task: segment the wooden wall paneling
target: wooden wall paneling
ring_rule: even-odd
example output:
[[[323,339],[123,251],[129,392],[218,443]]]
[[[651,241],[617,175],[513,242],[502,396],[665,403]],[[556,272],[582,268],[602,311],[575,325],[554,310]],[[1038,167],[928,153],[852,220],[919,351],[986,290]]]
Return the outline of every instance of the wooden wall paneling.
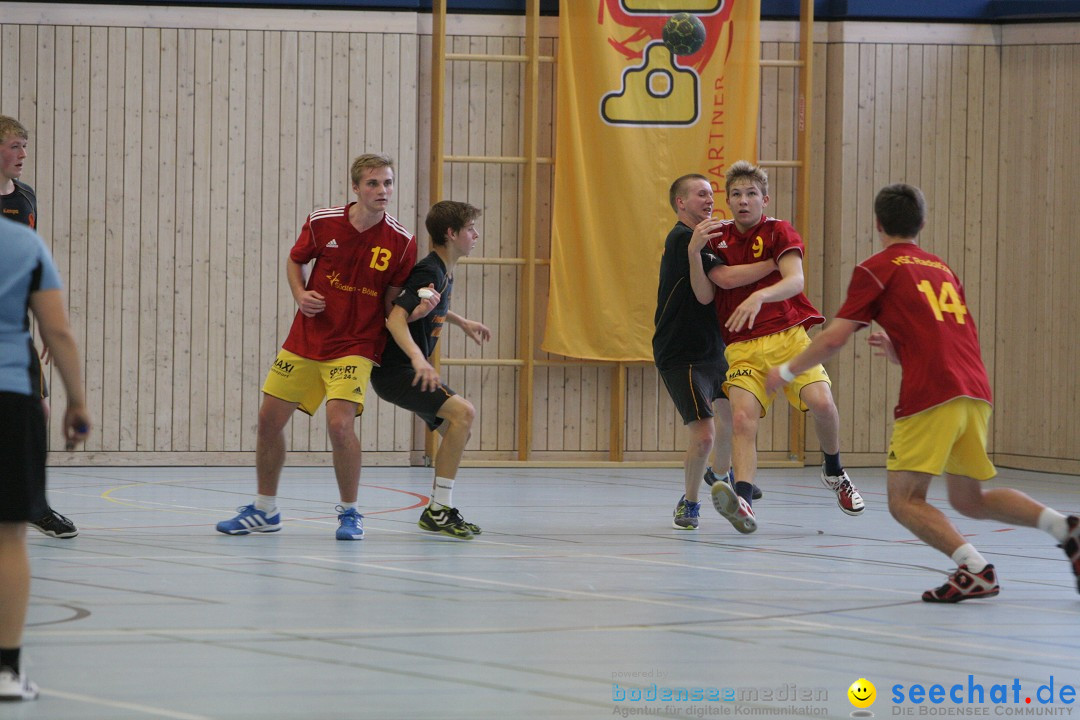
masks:
[[[467,105],[463,111],[467,111],[468,131],[465,145],[467,154],[481,156],[490,154],[489,126],[496,121],[490,114],[489,102],[493,100],[489,92],[489,85],[499,78],[495,73],[501,64],[482,61],[468,62],[470,78]],[[494,271],[491,266],[475,265],[463,265],[457,275],[465,280],[465,294],[456,298],[456,305],[465,317],[482,317],[485,295],[498,287],[487,282]],[[460,197],[475,205],[483,204],[487,188],[487,173],[489,169],[496,170],[495,166],[484,163],[469,163],[467,167],[467,186],[459,189]],[[464,366],[465,388],[478,407],[487,405],[487,382],[494,369],[475,366]],[[473,359],[482,356],[482,351],[456,328],[447,328],[445,335],[450,335],[455,356]],[[489,39],[484,37],[469,37],[468,42],[469,53],[483,54],[489,52]],[[470,450],[480,449],[484,442],[482,420],[481,425],[476,427],[466,447]]]
[[[90,33],[89,74],[90,93],[84,117],[90,129],[88,147],[88,181],[87,286],[86,387],[88,412],[97,422],[98,432],[96,436],[91,435],[86,446],[90,450],[109,450],[116,449],[107,444],[110,438],[103,410],[104,396],[105,302],[106,182],[106,149],[109,145],[102,113],[109,106],[108,91],[108,30],[104,28],[92,28]]]
[[[668,433],[668,428],[661,427],[658,422],[658,406],[660,402],[670,402],[669,398],[659,396],[657,391],[660,381],[658,372],[652,367],[645,366],[632,368],[640,384],[640,406],[637,413],[632,415],[628,412],[628,421],[640,423],[641,429],[641,440],[637,450],[645,452],[656,452],[660,447],[660,437]]]
[[[283,101],[285,76],[292,71],[295,79],[295,53],[291,56],[284,50],[286,33],[266,32],[261,34],[262,56],[258,79],[250,79],[249,84],[257,82],[261,85],[262,98],[261,107],[248,109],[260,113],[261,136],[254,137],[253,151],[260,159],[259,198],[251,203],[260,210],[250,221],[250,229],[245,241],[255,255],[245,263],[248,268],[245,278],[245,349],[241,444],[242,450],[254,450],[257,442],[258,413],[262,402],[261,387],[269,367],[284,337],[279,335],[279,302],[292,302],[292,295],[284,282],[283,257],[288,240],[295,228],[292,214],[284,219],[282,186],[286,183],[294,164],[288,150],[295,147],[295,128],[289,128],[284,118]]]
[[[1075,301],[1080,300],[1080,294],[1069,289],[1074,284],[1072,267],[1060,261],[1069,257],[1068,245],[1074,245],[1077,225],[1063,222],[1064,218],[1070,215],[1077,220],[1077,213],[1063,210],[1076,202],[1076,192],[1080,187],[1076,182],[1069,183],[1070,170],[1080,157],[1073,148],[1076,144],[1075,125],[1067,119],[1078,106],[1068,104],[1071,95],[1065,61],[1071,54],[1066,46],[1054,45],[1042,48],[1044,73],[1043,86],[1038,100],[1042,106],[1041,121],[1046,125],[1044,133],[1049,181],[1046,208],[1055,210],[1046,213],[1048,254],[1046,283],[1049,292],[1047,311],[1049,338],[1076,337],[1072,313],[1061,312],[1061,307],[1076,307]],[[1060,395],[1068,395],[1068,387],[1075,383],[1074,376],[1076,343],[1053,342],[1049,354],[1045,383],[1047,402],[1045,443],[1044,450],[1048,457],[1066,457],[1065,449],[1079,436],[1066,434],[1070,417],[1075,417],[1080,410],[1059,400]]]
[[[125,272],[124,261],[124,202],[125,140],[124,115],[125,95],[126,33],[124,28],[110,28],[106,31],[107,57],[100,67],[107,75],[106,105],[93,107],[93,112],[105,128],[105,187],[105,217],[103,291],[102,411],[101,420],[103,448],[112,451],[119,450],[123,420],[121,403],[123,323],[122,315],[124,311],[122,292]]]
[[[875,81],[873,111],[874,136],[872,181],[859,197],[859,215],[867,220],[860,223],[856,240],[856,253],[847,272],[847,278],[851,277],[854,267],[879,249],[879,245],[873,219],[873,200],[880,188],[893,181],[894,172],[891,166],[893,155],[893,138],[903,133],[903,127],[895,128],[892,123],[895,116],[894,107],[901,103],[903,77],[895,77],[894,46],[886,44],[873,45],[875,54],[874,65]],[[886,394],[887,384],[880,381],[885,375],[885,358],[875,358],[862,335],[853,338],[854,354],[858,365],[867,378],[866,407],[865,411],[866,425],[861,445],[857,446],[858,451],[883,454],[885,449],[879,430],[885,424],[890,413],[890,403]]]
[[[934,230],[934,244],[939,254],[950,264],[953,260],[950,239],[950,227],[952,211],[951,201],[953,196],[952,159],[952,108],[954,99],[951,94],[952,88],[952,49],[947,46],[938,46],[935,50],[936,55],[935,118],[935,133],[937,137],[937,153],[931,167],[935,170],[935,195],[937,199],[938,213],[931,213],[929,220]]]
[[[825,213],[825,261],[823,267],[824,309],[837,310],[844,296],[841,289],[846,281],[844,259],[854,254],[857,228],[855,209],[849,199],[857,196],[857,168],[858,144],[850,139],[858,138],[859,62],[858,47],[850,44],[830,45],[827,50],[825,162],[824,204],[835,210]],[[833,389],[840,418],[840,446],[850,451],[854,446],[855,426],[858,420],[855,414],[854,394],[854,349],[849,343],[826,365],[831,377],[836,378]]]
[[[130,374],[137,392],[133,393],[136,404],[131,413],[132,419],[137,418],[133,449],[150,452],[155,450],[156,395],[158,374],[168,372],[168,366],[160,367],[157,362],[158,334],[162,331],[158,322],[158,298],[157,279],[160,253],[166,252],[167,238],[159,236],[158,204],[154,200],[160,196],[159,157],[160,149],[162,61],[161,30],[150,28],[129,31],[129,38],[133,33],[141,39],[142,56],[131,53],[128,60],[129,84],[141,91],[141,151],[135,158],[140,163],[141,183],[128,185],[128,200],[134,205],[128,230],[133,230],[133,238],[125,238],[125,247],[134,249],[134,259],[139,270],[137,289],[133,294],[136,302],[135,312],[129,312],[128,317],[138,315],[137,331],[132,339],[135,362]],[[141,76],[141,88],[133,75]],[[125,282],[125,292],[129,292],[129,284]],[[131,181],[125,176],[125,185]]]
[[[996,275],[999,258],[998,248],[1001,237],[997,220],[999,175],[1000,147],[1000,97],[1001,49],[996,47],[982,47],[984,72],[977,106],[973,100],[971,105],[981,117],[982,131],[981,145],[972,150],[980,155],[978,173],[982,179],[982,191],[979,205],[973,209],[980,217],[977,239],[982,249],[978,271],[979,291],[975,310],[983,358],[995,393],[997,392],[996,371],[997,364],[994,338],[997,334],[996,298],[999,292]],[[995,422],[992,418],[987,445],[991,451],[995,451]],[[971,280],[963,278],[965,284]]]
[[[477,256],[500,256],[501,216],[498,209],[511,199],[502,197],[502,166],[495,163],[482,166],[483,178],[483,194],[471,203],[480,208],[483,213],[476,221],[480,236],[473,254]],[[504,124],[517,124],[518,116],[505,117],[503,113],[507,64],[491,62],[486,67],[483,102],[485,117],[482,153],[486,155],[502,155],[505,151],[503,144]],[[470,449],[499,450],[499,408],[501,403],[500,388],[503,372],[498,368],[485,368],[483,381],[471,399],[477,412]],[[517,291],[511,283],[504,285],[504,272],[500,266],[484,266],[482,296],[463,306],[460,296],[454,304],[465,317],[484,323],[495,333],[502,334],[508,330],[501,326],[500,306],[504,293],[509,296]],[[457,328],[453,332],[460,339],[471,357],[496,357],[491,343],[479,348]],[[500,55],[504,50],[504,38],[487,38],[478,52]]]
[[[72,96],[71,77],[73,57],[72,29],[68,26],[53,27],[48,44],[39,54],[39,66],[43,74],[50,74],[51,118],[51,167],[52,179],[48,202],[52,208],[49,234],[52,239],[52,251],[65,287],[71,326],[75,331],[76,319],[71,308],[73,255],[71,206],[73,189],[72,180]],[[50,447],[59,447],[63,440],[61,418],[50,418]],[[62,388],[58,374],[49,366],[49,386],[56,389],[56,403],[62,403]]]
[[[205,144],[204,136],[197,136],[196,95],[199,87],[197,68],[197,30],[179,29],[176,35],[176,118],[177,138],[175,160],[176,193],[172,206],[175,210],[174,244],[175,248],[174,305],[172,348],[174,367],[172,378],[171,441],[170,450],[191,450],[191,401],[194,378],[191,371],[194,361],[194,312],[196,276],[194,265],[197,226],[206,220],[195,215],[197,148]]]
[[[917,81],[921,76],[918,71],[912,72],[911,46],[898,44],[892,47],[892,68],[889,163],[889,177],[887,182],[910,182],[909,177],[912,171],[908,161],[914,149],[908,147],[909,140],[918,128],[912,128],[912,107],[918,104],[919,93],[913,80]],[[868,357],[871,376],[877,379],[876,386],[881,388],[880,394],[875,396],[874,403],[880,403],[880,422],[875,424],[872,446],[879,449],[883,456],[887,450],[891,433],[894,409],[899,394],[900,370],[885,358],[874,354],[865,343],[865,337],[858,337],[857,341]],[[872,247],[868,249],[868,255],[881,249],[875,228],[871,228],[870,233]],[[876,325],[860,335],[866,335],[879,329]]]
[[[650,425],[647,429],[642,420],[646,406],[643,377],[646,368],[630,366],[626,369],[625,438],[625,452],[640,452],[645,448],[647,443],[653,444],[645,435],[649,432],[655,432],[655,425]]]
[[[310,137],[311,157],[301,156],[301,162],[311,163],[311,205],[305,209],[306,214],[315,209],[339,206],[352,199],[345,194],[349,189],[341,187],[341,180],[332,181],[330,154],[332,150],[331,138],[332,126],[331,104],[333,92],[332,58],[333,46],[331,33],[315,32],[310,40],[311,64],[313,83],[308,87],[310,116],[309,123],[300,125],[302,135]],[[325,451],[331,449],[328,437],[324,401],[323,405],[311,418],[308,425],[308,450]],[[361,442],[368,443],[370,433],[362,433]],[[378,446],[364,444],[365,448],[375,450]],[[306,88],[302,84],[301,93]]]
[[[1053,207],[1063,214],[1059,220],[1059,232],[1055,233],[1061,254],[1065,260],[1056,267],[1061,279],[1070,269],[1080,266],[1080,243],[1068,240],[1068,229],[1080,227],[1080,208],[1075,200],[1080,193],[1080,152],[1068,122],[1060,119],[1055,128],[1057,141],[1052,146],[1060,151],[1058,158],[1058,170],[1061,180]],[[1058,343],[1057,350],[1067,371],[1063,373],[1065,392],[1055,393],[1055,402],[1064,410],[1059,432],[1056,456],[1064,458],[1075,457],[1076,438],[1080,437],[1080,414],[1075,409],[1080,406],[1080,382],[1068,364],[1075,346],[1068,343]],[[1080,108],[1080,81],[1074,69],[1080,67],[1080,44],[1060,47],[1061,58],[1058,67],[1062,75],[1059,108]],[[1075,283],[1066,278],[1059,280],[1058,287],[1066,299],[1062,307],[1077,307],[1080,303],[1080,294]],[[1058,337],[1069,337],[1069,313],[1059,313],[1059,323],[1065,323]],[[1061,117],[1069,117],[1067,112]]]
[[[141,264],[140,253],[140,206],[141,186],[145,180],[142,174],[142,148],[143,85],[147,79],[142,66],[142,31],[133,27],[114,31],[114,38],[123,46],[121,71],[124,81],[118,93],[122,100],[121,105],[110,105],[110,112],[116,109],[116,120],[120,126],[121,143],[113,147],[123,148],[120,166],[112,184],[119,189],[119,231],[116,237],[119,247],[118,287],[119,311],[113,319],[117,326],[116,335],[119,339],[119,370],[114,391],[118,397],[119,430],[118,447],[123,452],[137,449],[140,350],[142,314],[139,305]],[[153,373],[149,363],[146,371]]]
[[[262,248],[262,222],[268,208],[263,205],[264,195],[262,185],[266,164],[275,154],[264,155],[265,139],[276,123],[268,108],[265,81],[265,32],[244,30],[237,39],[243,41],[239,72],[243,74],[244,95],[235,103],[236,113],[235,124],[241,124],[245,130],[236,143],[243,153],[242,174],[234,218],[239,226],[230,232],[229,263],[229,329],[227,359],[226,449],[231,451],[254,450],[259,399],[264,361],[259,354],[261,307],[260,281]]]
[[[968,319],[974,321],[981,330],[979,311],[980,300],[986,288],[982,287],[983,226],[982,199],[984,192],[984,178],[988,180],[983,171],[984,117],[982,98],[985,91],[985,65],[983,59],[984,49],[981,45],[959,49],[964,53],[965,83],[956,90],[963,95],[965,111],[964,119],[965,133],[961,141],[964,147],[962,162],[960,191],[963,196],[964,215],[962,226],[955,228],[961,244],[959,250],[963,257],[963,270],[955,269],[965,290],[967,306],[970,312]]]
[[[291,239],[280,250],[283,262],[281,279],[283,295],[287,300],[289,325],[295,316],[296,308],[290,294],[286,297],[287,283],[284,276],[289,249],[295,241],[308,214],[318,208],[325,207],[315,193],[314,146],[315,111],[314,90],[316,81],[315,44],[315,32],[299,32],[296,39],[296,112],[295,119],[296,153],[294,187],[296,202]],[[291,422],[292,450],[307,451],[325,451],[325,420],[319,420],[318,416],[325,414],[320,410],[313,419],[296,412]],[[374,449],[367,444],[368,434],[361,434],[362,447],[367,450]],[[283,342],[287,334],[287,328],[278,341]],[[320,422],[323,433],[315,429]]]
[[[497,229],[495,238],[488,229],[485,248],[503,257],[522,257],[519,199],[522,195],[522,165],[504,165],[499,167],[499,205],[484,207],[485,216]],[[488,352],[492,357],[513,358],[518,357],[517,338],[517,321],[519,310],[521,268],[516,266],[499,267],[500,279],[499,307],[492,317],[494,324],[487,323],[494,333]],[[500,146],[504,153],[514,155],[520,152],[521,124],[512,120],[520,117],[523,95],[521,89],[523,65],[504,62],[501,69],[503,92],[500,99],[502,116]],[[516,449],[517,427],[517,400],[519,372],[516,368],[504,368],[499,371],[498,400],[494,410],[484,409],[485,415],[494,411],[497,421],[497,432],[495,446],[499,451],[512,452]],[[500,53],[517,54],[523,52],[518,38],[503,38]]]
[[[948,52],[948,76],[950,84],[945,92],[949,98],[950,112],[948,118],[948,149],[947,160],[948,166],[947,199],[948,239],[950,264],[962,277],[967,277],[966,238],[965,232],[968,208],[965,202],[965,188],[971,178],[966,177],[966,162],[968,126],[967,87],[969,75],[967,51],[963,48],[949,47]]]
[[[70,63],[62,67],[57,82],[68,105],[69,121],[65,140],[71,153],[66,157],[66,179],[70,184],[64,198],[67,204],[66,220],[69,228],[70,248],[68,273],[63,279],[67,287],[68,311],[76,343],[83,352],[83,371],[89,409],[89,370],[90,359],[88,337],[88,276],[87,272],[89,233],[89,124],[88,120],[90,92],[89,76],[91,48],[89,27],[70,28],[64,27],[64,36],[70,39]],[[83,447],[87,448],[98,442],[98,417],[91,411],[92,433]],[[64,123],[58,119],[58,132]],[[58,61],[66,56],[61,51]],[[57,233],[61,226],[58,222]]]
[[[19,112],[19,75],[17,71],[19,63],[18,57],[20,25],[0,25],[0,62],[5,70],[0,76],[0,113],[12,116],[17,116]]]
[[[14,115],[32,134],[37,127],[39,110],[38,103],[39,96],[37,56],[39,28],[31,25],[21,25],[19,29],[17,42],[18,50],[18,112]],[[28,153],[27,162],[29,166],[24,168],[32,185],[38,185],[37,172],[39,163],[38,152]],[[40,137],[34,141],[40,143]]]
[[[56,54],[55,39],[55,26],[43,26],[36,29],[36,43],[29,48],[33,50],[32,66],[33,72],[32,91],[36,107],[35,125],[27,127],[31,137],[28,152],[36,158],[34,169],[34,184],[38,201],[37,224],[47,245],[54,253],[56,241],[53,216],[56,209],[56,199],[53,188],[55,180],[53,163],[55,148],[55,72],[54,59]]]
[[[152,278],[154,314],[150,320],[155,328],[155,342],[147,349],[155,370],[149,413],[151,425],[147,451],[164,452],[172,449],[172,424],[174,395],[174,378],[177,372],[176,333],[175,324],[179,301],[176,282],[179,274],[177,264],[177,215],[180,209],[177,194],[179,165],[177,161],[178,119],[178,33],[176,29],[163,29],[158,32],[159,59],[159,79],[156,126],[152,124],[143,132],[156,132],[158,136],[158,151],[155,158],[158,187],[157,197],[148,201],[155,206],[148,212],[153,218],[152,225],[144,221],[144,243],[149,236],[155,238],[157,246],[156,267],[150,268],[148,277]]]
[[[308,178],[309,162],[300,163],[301,133],[300,99],[310,86],[301,72],[306,66],[301,59],[301,33],[290,31],[280,33],[280,58],[278,136],[279,165],[268,169],[277,175],[278,186],[275,205],[278,233],[263,237],[267,244],[262,267],[263,305],[266,311],[262,326],[260,387],[290,328],[296,313],[296,307],[287,280],[288,252],[298,236],[307,213],[311,208],[300,197],[301,177]],[[287,447],[298,450],[297,441],[301,434],[300,426],[309,424],[301,413],[296,412],[286,430]]]

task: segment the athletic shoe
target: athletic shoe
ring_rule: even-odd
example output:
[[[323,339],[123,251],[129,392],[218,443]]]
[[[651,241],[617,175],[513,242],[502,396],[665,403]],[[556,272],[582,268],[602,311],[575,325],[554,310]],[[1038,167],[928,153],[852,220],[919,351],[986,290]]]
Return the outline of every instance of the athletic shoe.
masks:
[[[339,522],[339,526],[336,532],[336,539],[342,541],[362,540],[365,534],[363,526],[363,517],[357,510],[352,508],[346,509],[339,504],[336,508],[339,512],[338,518]]]
[[[50,508],[47,514],[43,517],[36,521],[27,523],[29,526],[50,537],[65,539],[74,537],[78,535],[78,530],[72,521],[66,517],[58,513]]]
[[[457,508],[442,506],[436,510],[430,505],[424,509],[418,522],[419,527],[427,531],[440,533],[460,539],[470,539],[476,534],[471,528],[469,523],[465,522]]]
[[[711,487],[719,478],[711,467],[707,467],[704,477],[705,484]],[[762,490],[754,483],[752,493],[752,499],[757,500],[761,499],[763,495]],[[730,485],[734,488],[735,483],[733,470],[729,470],[725,478]]]
[[[836,493],[838,507],[845,513],[852,516],[860,515],[863,511],[865,506],[861,496],[851,482],[846,472],[842,470],[840,475],[836,476],[827,475],[823,464],[821,472],[821,480],[824,486]]]
[[[13,701],[34,700],[39,696],[38,687],[24,675],[16,673],[9,668],[5,667],[0,670],[0,701]]]
[[[922,598],[923,602],[938,603],[956,603],[968,599],[993,597],[999,594],[999,586],[996,580],[996,573],[992,564],[988,564],[980,573],[973,573],[969,571],[966,565],[962,565],[950,575],[947,582],[941,586],[923,593]]]
[[[1069,516],[1067,520],[1069,532],[1064,542],[1059,545],[1065,552],[1071,564],[1075,576],[1077,580],[1077,587],[1080,592],[1080,519],[1076,516]]]
[[[674,513],[673,525],[674,529],[694,530],[698,529],[700,513],[700,502],[688,502],[684,494],[676,506]]]
[[[257,532],[275,532],[281,530],[280,517],[280,511],[271,516],[267,516],[264,512],[256,509],[252,503],[238,508],[239,514],[231,519],[219,522],[216,527],[217,531],[231,535],[244,535]]]
[[[750,505],[742,498],[737,495],[728,482],[717,482],[712,486],[711,493],[712,501],[715,509],[733,525],[738,532],[746,534],[753,533],[757,528],[756,519]]]

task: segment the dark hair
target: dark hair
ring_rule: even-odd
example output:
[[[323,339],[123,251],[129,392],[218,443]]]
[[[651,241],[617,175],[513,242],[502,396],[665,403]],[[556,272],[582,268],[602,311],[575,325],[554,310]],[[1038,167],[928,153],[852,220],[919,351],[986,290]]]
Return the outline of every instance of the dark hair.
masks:
[[[874,212],[884,232],[889,236],[903,238],[913,238],[917,236],[925,223],[926,213],[925,199],[920,189],[914,186],[902,183],[897,183],[881,188],[874,201]]]
[[[676,179],[672,184],[669,190],[669,202],[673,210],[678,214],[678,209],[676,205],[676,198],[681,197],[685,197],[686,193],[685,185],[691,180],[704,180],[710,182],[706,176],[695,173],[684,175]]]
[[[467,203],[454,201],[441,201],[434,204],[428,213],[424,223],[434,245],[445,245],[447,241],[447,231],[457,232],[464,228],[466,224],[480,216],[481,210]]]

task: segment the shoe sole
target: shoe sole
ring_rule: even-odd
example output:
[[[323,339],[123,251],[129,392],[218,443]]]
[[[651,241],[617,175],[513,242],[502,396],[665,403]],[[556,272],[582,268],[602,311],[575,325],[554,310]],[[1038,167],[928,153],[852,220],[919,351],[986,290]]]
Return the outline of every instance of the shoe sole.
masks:
[[[962,595],[953,599],[940,599],[932,595],[928,596],[924,595],[921,599],[925,602],[935,604],[955,604],[966,600],[973,599],[989,598],[997,596],[1000,591],[999,587],[989,592],[975,593]]]
[[[738,532],[749,535],[757,530],[756,520],[749,518],[741,519],[736,516],[738,508],[738,497],[727,483],[717,483],[712,487],[711,496],[713,505],[719,514],[729,521]]]
[[[46,536],[58,539],[69,539],[75,537],[79,534],[78,532],[62,533],[57,533],[43,530],[40,528],[31,525],[34,529]],[[4,699],[1,695],[0,700]]]
[[[472,539],[476,533],[474,533],[470,530],[468,534],[459,534],[447,528],[434,528],[426,526],[418,522],[418,527],[423,530],[433,533],[440,534],[457,539]]]
[[[276,526],[266,526],[258,528],[234,530],[226,530],[219,528],[215,528],[218,532],[232,536],[238,536],[259,533],[267,533],[278,532],[283,528],[280,524]]]
[[[680,525],[673,521],[672,525],[674,529],[685,530],[697,530],[699,525]]]
[[[856,511],[852,510],[845,509],[838,501],[838,506],[841,511],[850,516],[858,516],[862,514],[865,508]]]
[[[363,534],[347,536],[336,534],[335,536],[337,541],[359,541],[364,539],[365,535]]]

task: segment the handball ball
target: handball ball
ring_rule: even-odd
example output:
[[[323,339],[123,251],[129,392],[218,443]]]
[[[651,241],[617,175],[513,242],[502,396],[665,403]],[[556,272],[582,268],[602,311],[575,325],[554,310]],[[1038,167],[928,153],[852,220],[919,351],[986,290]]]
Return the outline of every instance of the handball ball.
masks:
[[[662,32],[663,43],[677,56],[691,55],[699,51],[704,43],[706,35],[703,23],[697,16],[684,12],[680,12],[670,17],[664,26]]]

